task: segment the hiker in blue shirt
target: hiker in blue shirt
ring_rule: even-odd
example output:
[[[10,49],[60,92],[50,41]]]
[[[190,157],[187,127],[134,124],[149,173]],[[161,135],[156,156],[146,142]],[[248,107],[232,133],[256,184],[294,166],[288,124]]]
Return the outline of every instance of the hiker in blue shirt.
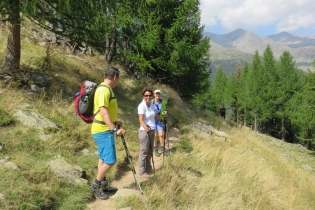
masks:
[[[154,98],[152,101],[154,106],[154,110],[156,114],[160,117],[160,121],[155,118],[155,125],[156,123],[155,129],[154,148],[154,150],[155,156],[159,157],[160,155],[157,145],[158,137],[160,140],[160,144],[162,152],[163,154],[165,151],[165,142],[163,130],[163,125],[164,124],[160,123],[164,121],[164,117],[167,113],[166,109],[166,105],[165,101],[161,99],[161,91],[159,90],[155,90],[154,93]]]

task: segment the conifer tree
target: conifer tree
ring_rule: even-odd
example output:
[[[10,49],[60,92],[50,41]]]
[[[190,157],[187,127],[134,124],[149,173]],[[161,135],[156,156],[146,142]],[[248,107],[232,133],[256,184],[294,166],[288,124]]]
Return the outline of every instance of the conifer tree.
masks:
[[[275,111],[276,116],[279,121],[279,128],[278,132],[281,139],[284,140],[288,133],[290,129],[289,115],[288,108],[288,102],[293,96],[300,88],[300,80],[293,56],[288,51],[284,51],[280,57],[280,59],[277,70],[276,84],[277,94],[277,98],[275,102],[276,106],[276,113]]]
[[[231,106],[232,116],[231,115],[231,120],[236,121],[234,122],[238,123],[238,119],[237,104],[238,106],[237,97],[238,87],[237,76],[233,71],[227,80],[224,95],[225,100],[224,101]]]
[[[261,88],[263,83],[262,82],[262,65],[261,58],[257,50],[255,53],[253,59],[253,63],[251,68],[250,75],[251,86],[250,93],[252,100],[250,100],[249,106],[252,114],[254,118],[253,121],[254,126],[254,130],[257,131],[258,127],[259,120],[260,118],[259,117],[261,113],[262,107],[261,109],[262,103],[262,99],[260,95],[262,90]]]
[[[274,116],[275,110],[275,103],[277,95],[276,80],[277,82],[276,67],[276,61],[270,46],[268,45],[265,50],[262,57],[262,61],[261,82],[261,89],[260,93],[261,101],[261,108],[260,121],[262,124],[265,131],[265,132],[270,133],[275,125],[274,122],[275,114]]]
[[[247,62],[245,62],[240,75],[239,80],[239,86],[237,94],[238,102],[239,106],[238,108],[238,112],[243,114],[243,115],[242,119],[245,127],[247,124],[247,120],[251,118],[249,118],[250,115],[248,114],[250,101],[251,101],[251,97],[250,93],[251,87],[251,81],[249,77],[249,67]]]
[[[211,110],[216,113],[218,113],[219,107],[225,104],[226,102],[226,94],[227,86],[226,88],[227,83],[227,79],[226,74],[222,67],[223,66],[220,66],[217,71],[215,77],[215,78],[211,86]]]
[[[144,75],[149,74],[158,81],[171,85],[175,89],[179,90],[182,97],[190,98],[197,93],[205,92],[209,85],[209,38],[203,38],[203,26],[200,26],[200,13],[198,0],[186,0],[182,1],[176,0],[163,0],[159,1],[142,1],[135,20],[137,24],[136,33],[131,43],[132,47],[125,53],[126,59],[133,68],[134,72],[139,72]]]
[[[289,110],[289,117],[296,131],[295,136],[301,143],[305,143],[309,145],[309,150],[311,143],[315,144],[315,129],[314,131],[315,123],[315,73],[309,71],[303,78],[302,83],[303,85],[300,91],[295,92],[294,96],[289,101],[290,107],[286,110]]]

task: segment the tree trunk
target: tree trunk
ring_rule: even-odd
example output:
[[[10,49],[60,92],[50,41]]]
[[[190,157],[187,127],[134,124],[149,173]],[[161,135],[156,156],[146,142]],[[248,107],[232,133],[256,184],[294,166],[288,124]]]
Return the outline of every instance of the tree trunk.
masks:
[[[284,118],[282,118],[282,122],[281,131],[282,139],[284,142],[285,138],[285,129],[284,122]]]
[[[312,144],[311,140],[306,140],[306,145],[305,146],[308,150],[312,150]],[[308,129],[307,132],[307,139],[311,139],[312,137],[312,133],[310,129]]]
[[[21,49],[20,38],[20,28],[19,19],[20,17],[19,12],[17,9],[12,9],[9,15],[8,30],[7,48],[6,55],[2,68],[5,70],[13,70],[20,69],[20,60],[21,54],[20,47]],[[15,5],[19,5],[19,0],[14,0],[10,3],[12,4],[12,8],[14,8]]]
[[[311,141],[307,140],[309,141],[306,141],[306,147],[305,145],[306,149],[311,150],[312,149],[312,145]]]
[[[112,39],[112,40],[109,53],[108,56],[108,61],[111,62],[113,60],[114,54],[116,50],[116,38],[115,35]]]
[[[105,58],[107,62],[108,60],[108,56],[110,48],[110,38],[108,34],[106,34],[106,42],[105,46],[106,44],[105,49]]]
[[[255,113],[254,124],[254,131],[257,131],[257,113]]]
[[[244,127],[246,127],[246,107],[244,110]]]

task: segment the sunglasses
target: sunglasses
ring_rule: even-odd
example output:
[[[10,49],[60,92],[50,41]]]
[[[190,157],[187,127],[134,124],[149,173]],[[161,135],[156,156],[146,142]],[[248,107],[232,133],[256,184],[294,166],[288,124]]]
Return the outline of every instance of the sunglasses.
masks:
[[[144,95],[144,97],[152,97],[152,95]]]

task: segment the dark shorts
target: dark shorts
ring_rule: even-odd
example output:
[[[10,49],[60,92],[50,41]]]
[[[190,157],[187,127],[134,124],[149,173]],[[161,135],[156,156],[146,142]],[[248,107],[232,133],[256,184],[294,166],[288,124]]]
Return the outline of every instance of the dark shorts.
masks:
[[[104,161],[104,163],[109,164],[114,164],[117,160],[116,155],[115,142],[114,133],[111,131],[105,131],[107,132],[102,132],[94,134],[92,134],[93,139],[94,139],[97,144],[98,148],[98,153],[99,159],[105,160]]]

